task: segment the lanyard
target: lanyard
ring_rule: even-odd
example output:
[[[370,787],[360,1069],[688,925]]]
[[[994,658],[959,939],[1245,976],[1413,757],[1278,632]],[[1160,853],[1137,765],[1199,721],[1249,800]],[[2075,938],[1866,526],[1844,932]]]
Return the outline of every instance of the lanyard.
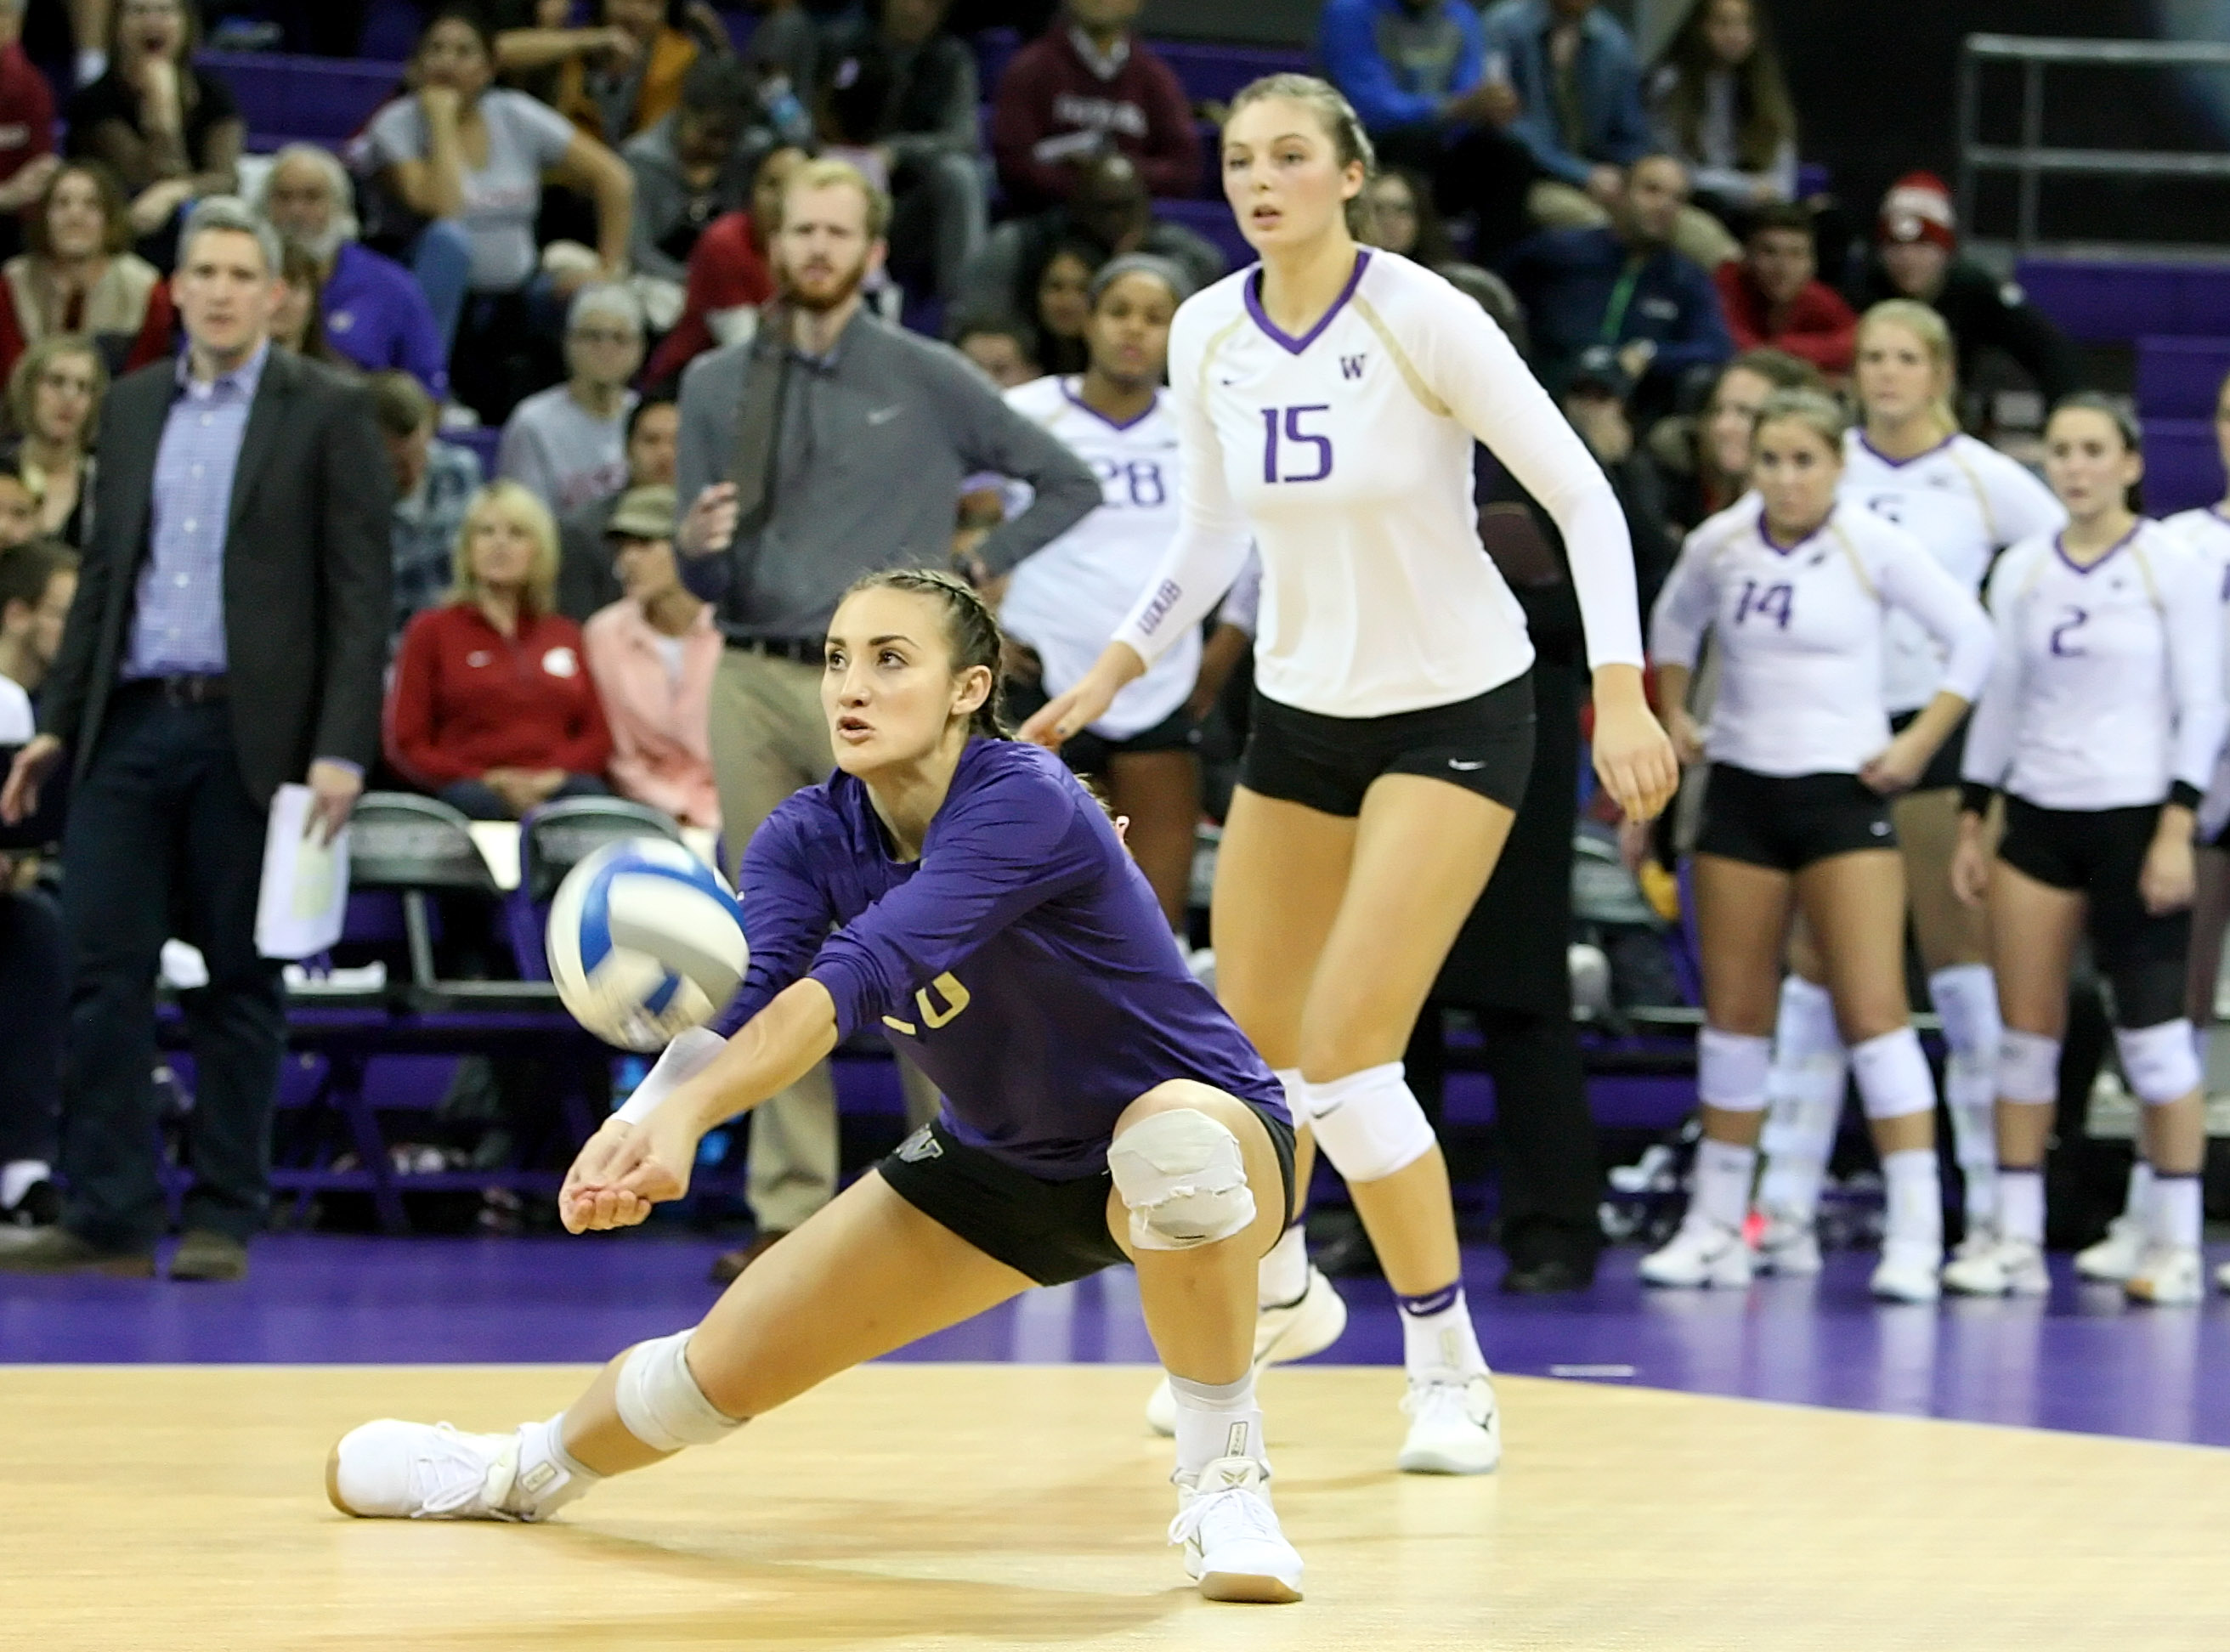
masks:
[[[1620,341],[1623,321],[1629,308],[1641,274],[1644,260],[1630,257],[1613,290],[1606,309],[1599,339],[1602,343],[1614,344]]]

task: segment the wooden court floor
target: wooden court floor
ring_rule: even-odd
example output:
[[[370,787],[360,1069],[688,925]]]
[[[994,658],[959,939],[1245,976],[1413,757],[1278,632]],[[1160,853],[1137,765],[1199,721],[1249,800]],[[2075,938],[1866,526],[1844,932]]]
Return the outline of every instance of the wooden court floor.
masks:
[[[1150,1374],[1131,1367],[885,1365],[858,1371],[712,1449],[603,1488],[545,1527],[349,1521],[325,1505],[319,1475],[328,1442],[357,1420],[387,1413],[491,1429],[558,1408],[585,1372],[566,1367],[0,1367],[0,1614],[9,1644],[49,1652],[470,1652],[739,1648],[1146,1648],[1407,1652],[1407,1649],[1808,1649],[2149,1652],[2230,1647],[2230,1452],[1809,1410],[1581,1384],[1505,1380],[1508,1460],[1498,1477],[1440,1481],[1393,1474],[1399,1374],[1379,1367],[1275,1371],[1264,1383],[1282,1519],[1309,1563],[1308,1600],[1287,1608],[1212,1606],[1192,1595],[1160,1534],[1171,1511],[1166,1450],[1138,1418]]]

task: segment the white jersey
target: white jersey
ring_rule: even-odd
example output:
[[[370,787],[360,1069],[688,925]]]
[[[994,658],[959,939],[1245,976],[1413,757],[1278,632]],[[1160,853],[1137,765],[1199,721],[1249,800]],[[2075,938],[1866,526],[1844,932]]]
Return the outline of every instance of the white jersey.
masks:
[[[2165,519],[2163,526],[2180,534],[2213,564],[2219,572],[2218,589],[2223,603],[2226,697],[2230,697],[2230,522],[2219,505],[2184,511]],[[2200,836],[2211,841],[2230,824],[2230,736],[2226,736],[2225,749],[2219,754],[2214,771],[2198,812]]]
[[[999,615],[1003,629],[1038,651],[1048,695],[1066,691],[1086,675],[1112,630],[1150,585],[1176,530],[1179,490],[1177,431],[1164,393],[1140,416],[1119,427],[1080,401],[1077,380],[1048,376],[1006,392],[1009,405],[1048,430],[1093,469],[1102,486],[1102,506],[1015,566]],[[1185,702],[1197,679],[1202,648],[1196,625],[1172,642],[1144,677],[1126,686],[1091,732],[1112,740],[1126,739],[1166,720]]]
[[[2124,541],[2086,568],[2067,560],[2054,533],[2023,541],[2001,556],[1988,586],[1999,648],[1989,681],[1969,724],[1963,778],[2005,791],[2044,809],[2094,810],[2159,803],[2177,783],[2203,793],[2214,771],[2225,727],[2220,571],[2210,558],[2157,522],[2143,519]]]
[[[1170,375],[1183,450],[1183,526],[1154,584],[1115,636],[1150,661],[1198,623],[1237,577],[1252,540],[1260,548],[1264,574],[1255,659],[1257,687],[1278,703],[1324,715],[1366,719],[1466,700],[1523,674],[1533,658],[1520,607],[1480,545],[1472,474],[1474,438],[1486,443],[1556,520],[1565,542],[1594,664],[1641,661],[1632,553],[1624,517],[1601,469],[1492,320],[1442,278],[1393,253],[1363,250],[1347,289],[1304,339],[1283,334],[1260,309],[1258,267],[1225,278],[1182,305],[1171,331]]]
[[[1706,629],[1715,635],[1720,673],[1705,743],[1711,758],[1770,777],[1856,772],[1889,745],[1891,733],[1879,689],[1889,614],[1909,614],[1946,655],[1942,688],[1972,700],[1988,672],[1992,645],[1990,623],[1977,603],[1912,536],[1861,508],[1840,500],[1821,528],[1784,550],[1765,531],[1760,501],[1750,494],[1691,532],[1653,613],[1653,655],[1664,662],[1694,668]]]
[[[2018,540],[2057,532],[2066,522],[2065,510],[2040,480],[2011,457],[1970,436],[1959,433],[1908,461],[1885,459],[1855,429],[1845,438],[1845,468],[1838,497],[1862,506],[1917,539],[1968,591],[1979,593],[1994,554]],[[1893,715],[1924,707],[1941,684],[1942,655],[1910,615],[1892,614],[1885,639],[1884,694],[1885,707]]]

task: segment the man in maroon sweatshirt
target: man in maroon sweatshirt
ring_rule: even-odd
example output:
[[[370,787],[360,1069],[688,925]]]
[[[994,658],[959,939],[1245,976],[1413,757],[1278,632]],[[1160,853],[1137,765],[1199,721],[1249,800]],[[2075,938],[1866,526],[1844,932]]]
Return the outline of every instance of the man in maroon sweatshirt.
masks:
[[[1067,202],[1080,174],[1079,162],[1110,145],[1132,159],[1155,197],[1190,197],[1199,188],[1202,150],[1187,99],[1173,71],[1132,32],[1144,0],[1068,0],[1047,32],[1010,60],[995,94],[992,143],[998,174],[1011,209],[1029,212]]]
[[[1801,204],[1762,207],[1753,216],[1742,258],[1722,264],[1713,274],[1731,330],[1739,349],[1775,348],[1809,362],[1831,378],[1840,378],[1852,371],[1858,319],[1847,302],[1817,278],[1811,216]]]

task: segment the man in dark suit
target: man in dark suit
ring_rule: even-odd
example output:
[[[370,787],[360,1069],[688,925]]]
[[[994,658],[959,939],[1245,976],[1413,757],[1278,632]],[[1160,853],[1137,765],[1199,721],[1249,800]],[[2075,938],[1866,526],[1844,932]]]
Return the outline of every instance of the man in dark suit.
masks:
[[[367,391],[269,343],[270,319],[281,294],[276,235],[234,197],[209,197],[187,220],[173,291],[190,345],[180,360],[145,367],[116,384],[104,410],[94,534],[41,707],[40,732],[19,753],[0,794],[0,819],[21,818],[68,757],[73,786],[61,863],[73,975],[61,1165],[68,1188],[61,1224],[0,1245],[0,1271],[151,1273],[164,1217],[155,1139],[154,989],[161,945],[174,932],[199,947],[209,984],[183,997],[197,1076],[188,1144],[195,1179],[171,1278],[238,1278],[267,1202],[269,1124],[286,1034],[280,965],[259,956],[254,937],[268,805],[281,783],[306,781],[314,796],[312,829],[330,835],[345,823],[377,747],[387,625],[391,483]]]

